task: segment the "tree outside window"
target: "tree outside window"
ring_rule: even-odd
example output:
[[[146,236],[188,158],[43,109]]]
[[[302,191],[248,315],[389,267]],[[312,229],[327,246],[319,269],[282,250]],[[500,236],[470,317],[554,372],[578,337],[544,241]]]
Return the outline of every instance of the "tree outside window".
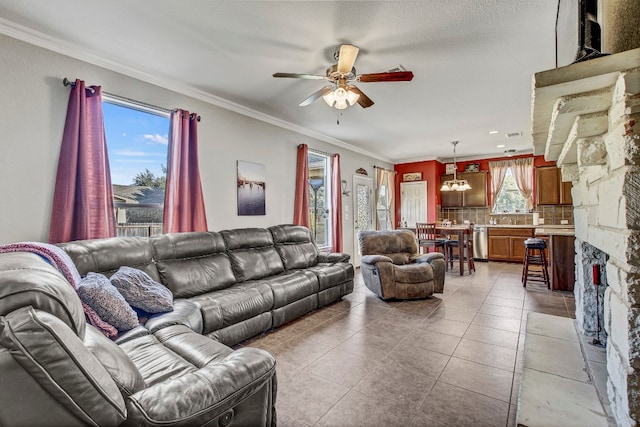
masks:
[[[526,212],[526,200],[516,185],[511,168],[509,168],[506,172],[502,187],[496,198],[496,201],[493,213],[513,213]]]
[[[164,196],[166,184],[169,119],[168,112],[143,110],[119,102],[110,100],[106,96],[103,102],[104,121],[110,167],[118,236],[145,236],[162,233],[163,225]]]

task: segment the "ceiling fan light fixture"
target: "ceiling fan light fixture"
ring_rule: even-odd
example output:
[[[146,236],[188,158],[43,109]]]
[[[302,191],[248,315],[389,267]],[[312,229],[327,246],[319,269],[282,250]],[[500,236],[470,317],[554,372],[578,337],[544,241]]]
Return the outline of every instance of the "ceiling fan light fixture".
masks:
[[[326,94],[322,96],[322,98],[329,107],[333,107],[333,106],[336,101],[335,94],[334,96],[334,91],[331,91]]]
[[[355,92],[351,90],[348,90],[347,93],[347,101],[351,107],[352,106],[359,100],[360,94]]]

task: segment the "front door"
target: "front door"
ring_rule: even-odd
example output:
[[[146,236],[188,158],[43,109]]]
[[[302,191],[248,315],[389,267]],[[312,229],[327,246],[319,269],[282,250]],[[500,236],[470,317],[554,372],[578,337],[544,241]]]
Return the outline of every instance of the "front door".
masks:
[[[361,230],[374,230],[373,211],[373,184],[371,178],[361,175],[353,175],[353,194],[354,230],[354,249],[353,264],[356,268],[360,266],[360,260],[361,256],[359,248],[358,233]]]

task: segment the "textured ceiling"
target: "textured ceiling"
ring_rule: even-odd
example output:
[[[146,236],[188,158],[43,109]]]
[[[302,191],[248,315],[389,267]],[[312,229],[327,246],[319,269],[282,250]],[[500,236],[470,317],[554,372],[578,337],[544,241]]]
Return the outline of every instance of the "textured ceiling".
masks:
[[[95,62],[137,77],[151,76],[154,83],[210,96],[214,103],[232,105],[236,110],[340,143],[344,143],[396,163],[453,156],[450,141],[459,139],[458,158],[500,155],[507,149],[531,152],[530,110],[532,74],[555,67],[554,31],[558,0],[312,1],[261,1],[89,0],[22,1],[0,0],[0,32],[27,40],[47,40],[40,44],[60,50],[71,47],[82,59],[101,58]],[[355,65],[358,73],[380,72],[399,65],[415,74],[412,82],[358,83],[358,87],[376,103],[366,110],[356,106],[344,110],[337,126],[338,110],[330,108],[320,100],[305,108],[296,105],[326,83],[322,81],[272,78],[274,72],[322,74],[333,62],[333,52],[342,43],[356,44],[361,49]],[[522,132],[522,136],[506,138],[505,133]]]

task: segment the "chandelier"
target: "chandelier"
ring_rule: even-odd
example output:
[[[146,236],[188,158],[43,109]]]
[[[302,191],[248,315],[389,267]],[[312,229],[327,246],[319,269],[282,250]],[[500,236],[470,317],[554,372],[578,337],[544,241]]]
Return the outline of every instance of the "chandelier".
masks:
[[[454,161],[453,163],[454,167],[453,180],[448,180],[444,182],[440,190],[441,191],[464,191],[472,189],[467,180],[462,179],[458,181],[456,171],[457,171],[456,158],[456,146],[460,141],[452,141],[454,156]]]
[[[345,77],[338,80],[337,88],[328,92],[322,96],[323,100],[330,106],[340,110],[345,109],[349,106],[353,106],[361,95],[353,90],[354,86],[347,86]]]

